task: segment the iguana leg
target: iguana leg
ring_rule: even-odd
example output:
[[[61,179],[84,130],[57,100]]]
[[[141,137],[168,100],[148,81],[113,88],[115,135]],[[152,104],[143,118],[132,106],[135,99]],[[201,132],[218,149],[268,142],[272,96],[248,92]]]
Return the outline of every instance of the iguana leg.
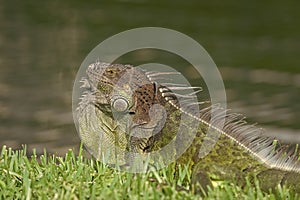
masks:
[[[281,183],[285,185],[291,190],[296,193],[300,194],[300,181],[299,183],[300,178],[300,174],[299,173],[291,172],[287,172],[282,180],[282,182]]]
[[[268,192],[270,189],[273,190],[280,184],[282,185],[286,185],[289,189],[296,193],[300,193],[300,184],[299,179],[300,181],[300,175],[299,173],[291,172],[287,172],[276,169],[269,169],[259,173],[257,176],[258,182],[259,180],[260,187],[263,191]]]
[[[195,166],[193,170],[192,177],[192,184],[199,184],[206,193],[208,186],[213,187],[214,183],[222,182],[222,180],[231,180],[237,184],[242,187],[246,185],[246,178],[245,180],[246,175],[234,166],[219,164],[215,163],[210,165],[206,165],[204,162],[200,162],[195,165]],[[197,192],[201,191],[201,189],[200,188],[195,191]]]
[[[263,192],[269,192],[270,189],[273,190],[279,185],[284,177],[284,172],[277,169],[267,169],[269,170],[265,170],[259,173],[258,173],[256,177],[259,182],[259,185]]]
[[[213,187],[211,180],[209,176],[205,171],[201,170],[198,170],[193,172],[191,181],[193,186],[197,186],[197,184],[200,185],[200,189],[198,186],[196,189],[196,193],[207,192],[208,188],[209,187]],[[202,187],[202,191],[201,189]]]

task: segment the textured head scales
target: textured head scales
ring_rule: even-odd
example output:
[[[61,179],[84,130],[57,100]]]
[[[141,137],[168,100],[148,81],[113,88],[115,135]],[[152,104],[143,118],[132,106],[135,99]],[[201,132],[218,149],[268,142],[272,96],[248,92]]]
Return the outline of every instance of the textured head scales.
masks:
[[[165,109],[159,103],[160,99],[158,98],[156,85],[150,81],[143,70],[135,68],[130,65],[109,64],[107,63],[97,62],[88,66],[86,72],[87,76],[81,80],[86,90],[78,107],[79,130],[82,141],[85,145],[96,158],[101,159],[106,156],[111,152],[107,162],[112,163],[127,164],[128,152],[142,153],[148,149],[149,142],[155,133],[159,131],[160,127],[166,119]]]

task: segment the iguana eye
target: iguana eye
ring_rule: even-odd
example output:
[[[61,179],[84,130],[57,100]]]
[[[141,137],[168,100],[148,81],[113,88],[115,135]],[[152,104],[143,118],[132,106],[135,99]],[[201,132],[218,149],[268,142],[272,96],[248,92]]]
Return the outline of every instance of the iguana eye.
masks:
[[[106,75],[109,77],[114,78],[115,77],[117,72],[116,69],[112,68],[107,68],[106,71]]]
[[[112,108],[116,111],[119,112],[123,112],[127,110],[129,106],[129,104],[127,100],[123,97],[116,97],[118,98],[114,98],[111,104]]]

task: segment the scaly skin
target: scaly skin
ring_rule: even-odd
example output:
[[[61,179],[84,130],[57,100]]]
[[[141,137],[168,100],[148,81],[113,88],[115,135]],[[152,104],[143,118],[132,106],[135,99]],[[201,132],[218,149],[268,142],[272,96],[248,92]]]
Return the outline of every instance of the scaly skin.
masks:
[[[147,73],[130,65],[112,64],[97,62],[87,67],[87,77],[82,79],[83,86],[86,90],[83,95],[77,110],[78,127],[82,141],[89,151],[98,159],[102,160],[104,156],[111,155],[107,157],[106,163],[116,163],[121,166],[125,166],[132,160],[130,152],[143,154],[159,150],[169,143],[174,139],[174,149],[169,151],[165,156],[171,159],[179,158],[177,164],[188,164],[193,171],[192,178],[192,183],[199,183],[205,191],[206,186],[211,186],[213,181],[231,180],[242,186],[245,184],[245,177],[256,177],[260,183],[260,187],[265,191],[273,189],[279,184],[284,184],[294,191],[300,194],[300,165],[298,148],[282,147],[271,138],[264,137],[260,130],[251,125],[246,125],[244,120],[237,115],[224,114],[225,124],[223,129],[218,129],[210,123],[212,107],[201,109],[197,114],[184,110],[176,95],[165,86],[157,84],[151,80],[151,76],[157,76],[161,73]],[[196,135],[188,149],[181,155],[177,155],[185,136],[177,133],[183,123],[185,134],[192,136],[192,132]],[[210,150],[202,151],[206,144],[214,144]],[[216,113],[223,114],[224,110],[217,108]],[[217,122],[222,118],[216,117],[211,123]],[[207,135],[209,126],[213,134]],[[193,124],[197,123],[196,130]],[[214,133],[220,136],[215,138]],[[182,117],[188,120],[182,121]]]

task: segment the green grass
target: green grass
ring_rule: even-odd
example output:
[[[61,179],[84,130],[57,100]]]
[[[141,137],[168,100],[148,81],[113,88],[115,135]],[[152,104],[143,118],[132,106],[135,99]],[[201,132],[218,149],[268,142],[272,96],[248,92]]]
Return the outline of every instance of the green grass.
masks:
[[[224,183],[218,186],[213,189],[209,189],[207,196],[202,197],[198,194],[194,194],[194,190],[188,184],[190,173],[187,169],[183,167],[179,169],[179,176],[178,180],[174,180],[173,171],[171,166],[163,170],[151,172],[143,174],[135,174],[114,170],[97,161],[83,157],[83,152],[81,149],[77,157],[72,150],[66,153],[65,157],[60,157],[53,155],[48,155],[45,151],[44,155],[37,156],[34,150],[31,157],[26,155],[26,149],[15,151],[3,145],[0,157],[0,199],[202,199],[294,199],[298,199],[296,195],[291,193],[285,188],[278,187],[278,190],[271,194],[265,194],[256,186],[252,186],[249,184],[243,189],[230,183]]]

